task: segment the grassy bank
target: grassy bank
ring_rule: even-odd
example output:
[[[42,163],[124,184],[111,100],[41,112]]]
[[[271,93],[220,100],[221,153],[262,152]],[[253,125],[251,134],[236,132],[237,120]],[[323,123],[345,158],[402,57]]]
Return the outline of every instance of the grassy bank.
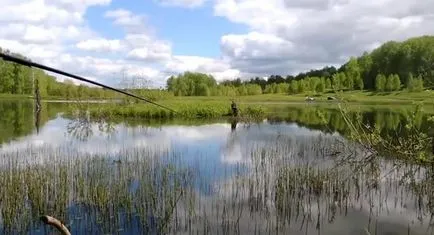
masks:
[[[382,93],[367,91],[350,91],[346,92],[342,92],[336,93],[332,92],[319,94],[300,94],[296,95],[276,94],[268,94],[253,96],[248,96],[236,97],[235,100],[239,100],[240,102],[247,103],[268,102],[305,102],[306,96],[314,97],[316,102],[324,102],[328,103],[337,101],[331,101],[327,98],[332,96],[342,101],[354,103],[377,104],[411,104],[414,102],[422,102],[426,104],[434,104],[434,91],[414,92],[401,91],[395,92],[382,92]],[[201,99],[216,99],[216,97],[207,97]]]
[[[0,99],[28,99],[32,98],[32,97],[28,95],[24,95],[10,94],[1,94],[0,92]]]
[[[428,90],[421,92],[409,92],[405,91],[385,92],[361,91],[349,91],[334,93],[336,92],[331,91],[323,93],[316,93],[308,92],[301,94],[293,95],[283,94],[268,94],[245,96],[227,97],[229,96],[175,96],[165,97],[161,99],[157,99],[157,101],[162,102],[166,101],[170,103],[174,103],[178,104],[180,103],[197,102],[210,101],[229,102],[233,99],[241,103],[273,102],[305,102],[306,96],[314,97],[316,102],[329,102],[328,97],[332,96],[344,101],[349,102],[376,104],[394,103],[405,104],[410,104],[414,102],[423,102],[426,104],[434,104],[434,90]],[[18,98],[16,99],[26,98],[31,99],[32,97],[28,95],[0,94],[0,99],[5,98]],[[63,97],[43,97],[44,100],[67,100]],[[74,101],[79,100],[75,98],[69,100]],[[87,98],[81,100],[91,100]],[[91,99],[94,100],[102,100],[100,99]],[[103,99],[107,101],[111,99]]]
[[[200,100],[165,100],[158,103],[176,111],[174,112],[149,104],[142,103],[132,104],[74,104],[70,106],[70,110],[89,110],[91,117],[118,118],[165,119],[180,118],[216,118],[228,116],[231,116],[230,102],[226,101],[210,100],[206,101]],[[240,104],[239,107],[241,117],[246,118],[252,118],[263,117],[266,109],[261,105],[257,104],[253,105],[245,104]]]
[[[383,93],[352,91],[353,92],[327,93],[314,95],[315,101],[306,103],[305,98],[307,94],[296,95],[276,94],[268,94],[252,96],[227,97],[215,96],[204,96],[176,97],[158,100],[157,102],[176,111],[176,113],[148,104],[141,102],[127,104],[114,102],[93,104],[75,103],[70,103],[71,110],[80,109],[89,109],[91,115],[95,117],[140,118],[154,119],[189,118],[214,118],[226,116],[230,116],[231,111],[230,108],[231,100],[236,100],[241,116],[258,118],[268,115],[266,114],[290,111],[290,106],[302,104],[311,106],[318,105],[325,107],[337,107],[336,103],[358,104],[350,106],[353,108],[359,108],[365,106],[385,106],[386,109],[390,104],[397,104],[408,107],[421,102],[429,109],[434,103],[434,91],[427,91],[416,93],[404,92],[406,91],[387,93]],[[25,98],[24,96],[6,95],[2,95],[3,98]],[[337,100],[327,100],[331,96],[335,97]]]
[[[428,91],[429,92],[415,93],[402,92],[386,93],[360,92],[328,93],[315,96],[315,102],[305,102],[305,95],[293,95],[277,94],[250,96],[243,96],[233,98],[237,103],[242,117],[256,118],[263,117],[282,112],[289,112],[293,105],[321,106],[325,108],[338,108],[338,103],[346,103],[352,109],[364,109],[369,108],[373,105],[378,106],[384,106],[385,109],[389,108],[390,104],[399,104],[399,107],[408,108],[417,103],[423,102],[428,109],[434,104],[434,92]],[[127,104],[123,103],[99,104],[72,104],[71,107],[83,109],[89,109],[91,116],[98,117],[133,118],[159,119],[184,118],[214,118],[230,116],[231,112],[230,106],[232,97],[200,96],[192,96],[190,97],[174,97],[170,99],[164,99],[157,102],[176,111],[176,113],[148,104],[141,102]],[[326,100],[330,96],[336,97],[336,100]]]

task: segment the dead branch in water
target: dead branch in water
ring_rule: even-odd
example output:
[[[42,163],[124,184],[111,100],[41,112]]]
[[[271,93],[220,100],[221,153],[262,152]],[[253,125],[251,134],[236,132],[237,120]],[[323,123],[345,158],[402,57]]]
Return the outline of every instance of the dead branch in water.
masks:
[[[71,235],[71,234],[65,225],[64,225],[57,219],[53,217],[45,215],[46,216],[42,216],[41,219],[45,224],[50,225],[54,227],[63,235]]]

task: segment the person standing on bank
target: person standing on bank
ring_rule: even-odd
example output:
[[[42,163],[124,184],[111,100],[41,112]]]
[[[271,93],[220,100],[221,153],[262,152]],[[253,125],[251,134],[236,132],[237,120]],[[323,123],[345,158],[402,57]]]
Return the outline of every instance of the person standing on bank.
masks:
[[[238,116],[238,109],[236,103],[232,100],[231,108],[232,110],[232,115],[236,117]]]

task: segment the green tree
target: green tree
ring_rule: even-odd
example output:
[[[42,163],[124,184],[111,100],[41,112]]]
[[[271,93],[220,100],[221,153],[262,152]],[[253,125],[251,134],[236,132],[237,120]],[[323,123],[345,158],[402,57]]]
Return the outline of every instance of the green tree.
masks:
[[[276,90],[275,94],[276,93],[280,94],[283,93],[287,93],[289,88],[289,84],[285,83],[279,83],[278,85],[277,83]]]
[[[206,83],[200,83],[199,85],[198,83],[196,90],[196,94],[194,95],[201,96],[209,96],[210,94],[210,90]]]
[[[213,88],[217,86],[215,79],[210,75],[205,74],[201,73],[195,73],[186,71],[188,72],[181,74],[176,77],[172,76],[166,81],[166,85],[167,89],[173,93],[178,96],[194,96],[196,95],[201,96],[206,94],[210,94],[210,92]],[[206,86],[207,88],[203,87]]]
[[[331,81],[329,78],[327,78],[325,83],[326,89],[331,89],[332,88]]]
[[[353,90],[354,88],[354,78],[343,73],[343,74],[345,77],[344,81],[343,79],[344,83],[343,81],[344,87],[345,87],[349,90]],[[343,76],[342,78],[344,78]]]
[[[237,87],[237,95],[242,96],[246,96],[248,93],[247,89],[245,85],[240,85],[242,86]]]
[[[260,85],[254,84],[247,84],[246,87],[247,91],[247,95],[258,95],[262,94],[262,89]]]
[[[375,87],[375,83],[374,79],[370,79],[370,78],[372,71],[373,63],[372,58],[368,52],[364,52],[362,56],[358,59],[359,69],[360,67],[360,75],[363,82],[363,83],[364,88],[365,86],[369,88],[373,88]],[[360,81],[357,83],[361,84]]]
[[[264,92],[265,94],[269,94],[274,93],[275,89],[275,85],[277,84],[274,83],[272,84],[267,84],[265,87]]]
[[[323,78],[322,77],[319,81],[319,82],[316,87],[316,92],[321,92],[321,93],[325,91],[326,85],[325,79]]]
[[[299,81],[299,84],[298,89],[299,93],[302,93],[306,91],[307,90],[307,86],[308,86],[306,81],[307,80],[303,79]]]
[[[407,89],[412,92],[418,92],[423,91],[424,88],[422,76],[421,78],[420,74],[417,78],[413,78],[412,75],[410,79],[410,76],[407,82]]]
[[[353,90],[354,88],[355,83],[359,83],[358,82],[361,78],[360,74],[360,70],[357,59],[355,57],[351,57],[349,61],[345,66],[346,81],[345,85],[348,89]]]
[[[12,64],[8,62],[1,60],[0,61],[0,92],[3,93],[12,93],[13,79],[14,74],[13,73]]]
[[[395,90],[394,83],[394,76],[395,75],[391,74],[387,77],[386,81],[385,90],[387,91],[391,91]]]
[[[401,89],[401,84],[399,75],[395,74],[394,74],[392,78],[394,79],[392,80],[393,86],[393,90],[397,91]]]
[[[293,80],[290,82],[289,89],[289,93],[291,94],[295,94],[299,93],[299,81],[295,80]]]
[[[376,77],[376,90],[381,92],[386,90],[386,77],[382,74],[378,74]]]
[[[332,86],[334,91],[338,91],[341,90],[342,85],[341,84],[341,74],[339,73],[335,74],[334,74],[332,78]]]
[[[24,83],[25,83],[24,80],[23,67],[17,64],[13,64],[13,75],[12,94],[21,94],[23,93]]]
[[[359,89],[359,90],[363,90],[364,88],[364,82],[362,78],[358,78],[358,80],[356,82],[355,87]]]
[[[306,78],[308,86],[307,90],[310,91],[316,91],[317,89],[318,84],[320,83],[320,79],[317,77],[308,77],[310,78]]]
[[[406,88],[410,91],[414,90],[413,89],[414,81],[413,74],[410,72],[408,75],[406,83]]]

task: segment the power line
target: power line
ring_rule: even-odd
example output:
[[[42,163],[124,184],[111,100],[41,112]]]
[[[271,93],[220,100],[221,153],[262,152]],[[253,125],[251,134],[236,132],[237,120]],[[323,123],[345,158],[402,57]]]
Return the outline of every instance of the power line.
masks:
[[[92,81],[83,77],[79,76],[59,70],[51,67],[36,63],[19,58],[0,52],[0,56],[3,60],[12,62],[16,63],[30,67],[34,67],[49,71],[81,81],[96,85],[100,87],[114,91],[146,102],[160,107],[168,110],[172,112],[177,113],[176,111],[170,108],[157,103],[146,98],[141,97],[134,94],[111,87],[98,82]]]

